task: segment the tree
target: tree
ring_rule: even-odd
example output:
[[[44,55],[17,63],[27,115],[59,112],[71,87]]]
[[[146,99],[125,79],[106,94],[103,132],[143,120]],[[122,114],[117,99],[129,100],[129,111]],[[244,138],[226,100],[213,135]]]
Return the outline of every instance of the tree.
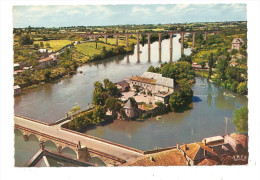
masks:
[[[205,61],[201,61],[200,64],[203,70],[205,68],[206,62]]]
[[[107,99],[106,99],[105,103],[105,107],[109,109],[110,111],[115,112],[119,112],[122,107],[121,105],[121,101],[119,99],[112,97]]]
[[[74,114],[76,111],[80,110],[80,106],[78,105],[76,106],[75,106],[70,110],[70,114]]]
[[[208,61],[209,71],[208,78],[210,79],[212,74],[212,70],[214,62],[213,57],[213,53],[210,53],[210,55]]]
[[[42,40],[44,41],[48,41],[48,38],[44,35],[43,34]]]
[[[44,46],[44,44],[41,40],[40,45],[40,47],[43,48]]]
[[[49,69],[45,69],[44,72],[44,74],[45,80],[49,80],[50,79],[51,71]]]
[[[243,133],[247,133],[248,131],[248,107],[246,106],[243,107],[235,110],[233,116],[233,120],[232,120],[235,125],[236,128],[238,132]]]
[[[104,121],[105,113],[105,111],[104,107],[103,107],[99,105],[94,108],[92,117],[94,125],[95,124],[99,124]]]
[[[40,45],[37,43],[33,45],[35,46],[34,47],[35,49],[39,49]]]
[[[33,38],[32,40],[29,35],[23,35],[25,36],[21,36],[18,40],[18,43],[21,45],[32,45],[34,41],[33,42]]]
[[[243,95],[247,94],[248,90],[247,87],[247,83],[246,82],[243,82],[239,83],[239,84],[237,88],[237,91],[238,93]]]
[[[189,83],[188,83],[186,79],[183,79],[178,82],[179,84],[179,91],[175,91],[170,97],[169,103],[170,105],[171,110],[175,111],[179,111],[183,110],[183,108],[187,107],[192,101],[193,96],[193,92],[191,88]]]
[[[217,69],[218,75],[220,79],[224,80],[226,79],[225,72],[226,69],[228,65],[228,59],[226,58],[221,58],[218,60]]]
[[[155,72],[155,70],[154,66],[151,65],[148,69],[147,71],[150,72]]]
[[[129,98],[129,99],[131,103],[133,106],[133,107],[138,108],[138,104],[134,98],[132,97]]]

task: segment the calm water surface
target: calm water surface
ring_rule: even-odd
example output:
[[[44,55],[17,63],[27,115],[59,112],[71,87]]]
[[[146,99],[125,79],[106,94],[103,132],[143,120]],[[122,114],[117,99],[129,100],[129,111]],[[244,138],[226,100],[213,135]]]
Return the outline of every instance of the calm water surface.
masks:
[[[15,97],[15,106],[14,104],[15,114],[21,115],[40,120],[49,123],[65,117],[65,113],[69,111],[74,106],[77,104],[82,108],[86,108],[92,100],[92,95],[94,87],[93,83],[96,81],[102,81],[107,77],[115,83],[133,75],[140,75],[147,70],[150,65],[158,66],[160,63],[169,61],[170,57],[169,40],[162,40],[162,49],[161,62],[159,62],[159,53],[158,42],[151,43],[151,60],[148,62],[148,49],[147,45],[141,46],[140,44],[140,51],[143,51],[140,55],[140,61],[137,60],[137,56],[136,47],[133,55],[119,56],[107,59],[106,60],[87,64],[79,68],[78,71],[83,71],[83,74],[78,73],[70,78],[64,79],[57,83],[51,84],[47,84],[35,89],[31,89],[23,92],[23,95]],[[178,42],[179,36],[173,38],[173,61],[179,59],[181,55],[180,43]],[[185,49],[184,54],[191,54],[191,49]]]
[[[223,92],[231,92],[221,87],[208,82],[205,78],[196,77],[196,83],[192,86],[194,93],[193,104],[193,109],[180,113],[176,113],[172,112],[163,116],[159,121],[154,118],[150,118],[144,122],[130,121],[122,121],[116,120],[112,123],[105,126],[99,126],[93,129],[86,130],[86,133],[102,138],[133,147],[144,150],[152,149],[159,147],[173,146],[177,143],[186,143],[196,141],[200,141],[205,137],[217,135],[224,135],[225,131],[224,117],[228,117],[230,119],[228,123],[228,133],[235,132],[235,128],[231,121],[234,109],[247,104],[247,97],[234,94],[234,98],[224,96]],[[113,57],[106,60],[87,64],[77,69],[84,72],[82,74],[78,73],[70,78],[63,79],[57,83],[49,84],[44,85],[38,88],[25,91],[21,96],[15,97],[15,113],[50,123],[64,117],[66,112],[68,112],[71,108],[77,104],[83,108],[87,108],[92,99],[92,93],[94,88],[93,83],[108,78],[114,82],[120,81],[133,75],[140,75],[147,70],[150,65],[157,66],[164,62],[168,62],[170,58],[169,44],[169,40],[162,40],[162,50],[161,63],[159,59],[158,41],[151,44],[151,60],[148,62],[148,50],[147,45],[140,46],[141,54],[138,62],[136,48],[134,54],[130,55]],[[15,164],[19,166],[27,162],[39,148],[38,139],[32,136],[32,140],[24,142],[20,132],[15,132]],[[173,61],[179,60],[181,54],[180,44],[178,41],[179,35],[173,39]],[[64,149],[64,153],[68,155],[75,156],[75,154],[68,149]],[[47,143],[48,148],[55,150],[56,146],[50,142]],[[191,49],[185,49],[184,54],[191,54]],[[205,86],[200,85],[205,84]]]

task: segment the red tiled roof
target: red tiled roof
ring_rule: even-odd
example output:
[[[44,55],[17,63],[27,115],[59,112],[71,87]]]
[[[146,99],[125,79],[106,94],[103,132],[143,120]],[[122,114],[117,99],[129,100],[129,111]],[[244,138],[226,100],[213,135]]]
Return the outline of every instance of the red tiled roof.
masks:
[[[185,152],[192,160],[196,160],[198,157],[199,159],[199,157],[202,152],[201,150],[205,151],[204,150],[204,149],[206,150],[213,155],[217,155],[216,153],[212,151],[209,147],[204,145],[203,143],[199,142],[197,143],[193,143],[185,145],[187,146],[187,150]],[[184,145],[180,146],[180,147],[184,152],[184,146],[182,146]]]
[[[172,149],[174,150],[168,150],[160,152],[142,156],[124,164],[121,165],[123,166],[182,166],[186,165],[186,160],[184,156],[176,149]]]

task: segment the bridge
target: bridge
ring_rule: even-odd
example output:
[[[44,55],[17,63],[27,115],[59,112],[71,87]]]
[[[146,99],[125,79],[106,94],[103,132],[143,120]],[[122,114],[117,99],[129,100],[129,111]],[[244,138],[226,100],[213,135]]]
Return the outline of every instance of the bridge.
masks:
[[[88,135],[69,130],[61,127],[60,124],[53,125],[49,125],[45,123],[36,120],[16,115],[14,117],[15,126],[14,124],[14,129],[19,129],[23,133],[24,141],[28,140],[31,134],[35,135],[38,139],[40,144],[40,148],[44,150],[44,143],[48,141],[53,142],[56,146],[59,153],[61,152],[63,148],[68,147],[75,151],[77,155],[77,159],[81,160],[85,160],[89,159],[89,152],[91,152],[119,162],[125,162],[130,160],[144,155],[143,151],[109,141],[103,139]]]
[[[182,55],[184,52],[184,36],[187,32],[188,33],[192,34],[192,47],[195,47],[195,37],[197,33],[203,33],[204,35],[204,40],[207,40],[207,35],[210,33],[218,34],[220,31],[216,30],[193,31],[179,31],[175,30],[177,31],[171,31],[155,32],[151,32],[123,33],[98,33],[94,34],[86,33],[76,33],[86,38],[90,38],[90,37],[95,40],[96,42],[97,38],[102,37],[105,39],[105,43],[107,44],[107,39],[108,37],[112,37],[116,39],[116,46],[118,46],[118,40],[119,36],[125,36],[126,43],[126,47],[129,47],[129,40],[128,40],[130,35],[135,35],[137,39],[137,58],[139,62],[140,60],[140,39],[139,41],[140,35],[145,34],[147,35],[148,43],[148,60],[150,60],[150,54],[151,38],[151,34],[157,34],[159,39],[158,38],[159,46],[159,61],[161,61],[161,47],[162,35],[164,34],[168,34],[170,37],[170,61],[172,61],[172,54],[173,44],[172,39],[174,34],[180,34],[181,36],[181,49]],[[73,34],[75,33],[71,33],[69,34]]]

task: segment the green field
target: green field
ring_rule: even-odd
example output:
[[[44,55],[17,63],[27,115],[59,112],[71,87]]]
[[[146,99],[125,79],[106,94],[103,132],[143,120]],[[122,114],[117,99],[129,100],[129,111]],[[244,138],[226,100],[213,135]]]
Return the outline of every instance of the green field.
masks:
[[[75,49],[79,52],[84,54],[85,55],[90,57],[96,54],[100,54],[100,53],[104,46],[106,47],[106,50],[108,50],[112,48],[116,48],[114,46],[102,43],[97,43],[97,50],[96,47],[96,43],[94,42],[86,42],[88,43],[84,43],[75,45]]]
[[[73,42],[69,40],[50,40],[48,41],[34,41],[34,44],[37,44],[37,42],[40,46],[40,42],[43,42],[44,46],[44,48],[47,48],[49,50],[56,51],[67,45],[71,44]],[[50,48],[48,48],[46,47],[46,43],[49,43],[50,44]]]

